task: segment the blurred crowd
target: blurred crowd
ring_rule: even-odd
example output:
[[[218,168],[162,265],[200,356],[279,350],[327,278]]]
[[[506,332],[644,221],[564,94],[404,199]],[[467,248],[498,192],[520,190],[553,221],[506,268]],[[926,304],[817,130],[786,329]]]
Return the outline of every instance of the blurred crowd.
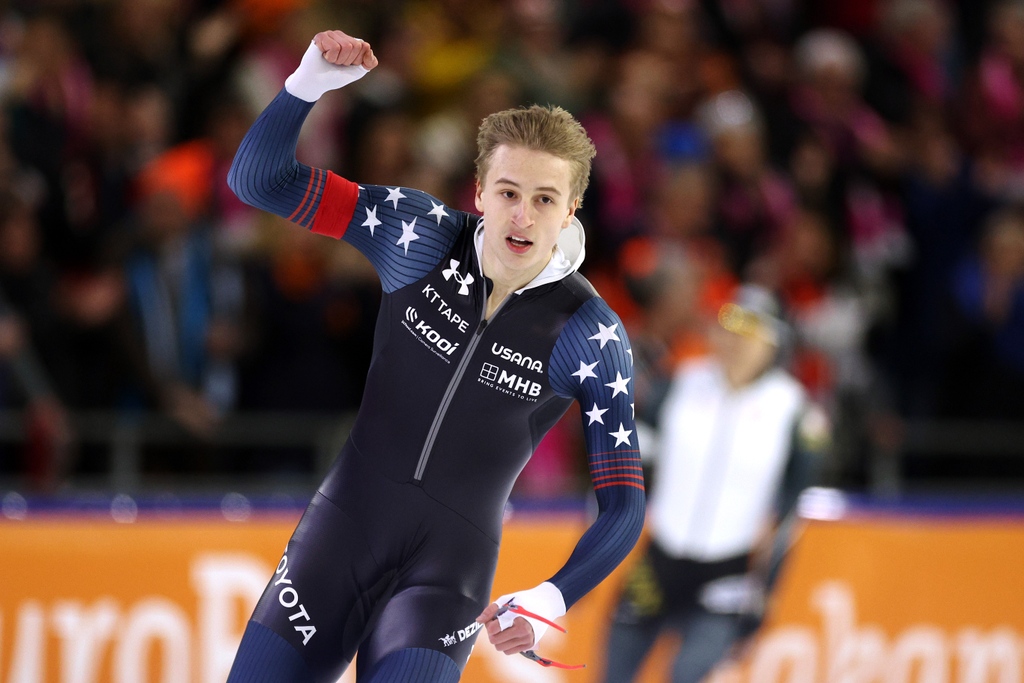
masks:
[[[472,210],[476,125],[490,111],[535,102],[562,105],[580,118],[599,151],[580,217],[589,235],[584,273],[623,318],[636,344],[661,347],[657,362],[671,364],[706,353],[705,326],[741,283],[757,283],[779,295],[795,334],[785,362],[835,425],[830,481],[851,488],[864,484],[865,454],[877,447],[898,448],[905,420],[928,418],[1024,419],[1024,0],[850,0],[7,0],[0,9],[0,408],[23,411],[27,438],[0,451],[0,474],[25,476],[42,487],[104,465],[76,442],[73,415],[86,411],[168,415],[200,445],[224,417],[242,411],[352,411],[359,403],[379,297],[377,278],[359,253],[242,205],[225,186],[227,167],[248,126],[282,86],[316,31],[335,27],[370,41],[382,65],[356,85],[326,95],[310,114],[299,142],[299,158],[362,183],[415,186],[460,209]],[[524,485],[553,492],[579,473],[572,457],[578,416],[570,415],[529,466]],[[149,467],[184,472],[289,467],[268,457],[214,454],[201,447],[154,455]],[[673,273],[673,296],[653,296],[665,272]]]

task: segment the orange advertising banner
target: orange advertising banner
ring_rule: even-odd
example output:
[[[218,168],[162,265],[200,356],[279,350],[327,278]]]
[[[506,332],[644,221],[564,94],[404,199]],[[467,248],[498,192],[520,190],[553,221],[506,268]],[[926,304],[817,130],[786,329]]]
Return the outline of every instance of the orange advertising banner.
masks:
[[[747,661],[722,679],[757,683],[1022,683],[1024,674],[1024,518],[1010,518],[898,516],[853,518],[841,521],[806,523],[787,563],[767,625]]]
[[[224,683],[245,623],[275,568],[298,518],[291,514],[233,523],[218,515],[194,514],[167,520],[140,518],[127,525],[100,518],[82,519],[58,515],[0,524],[0,682],[7,683],[145,683]],[[587,524],[580,514],[534,519],[527,517],[510,522],[504,533],[499,570],[495,580],[495,595],[533,586],[554,573],[571,552]],[[612,593],[608,583],[581,602],[564,621],[570,634],[553,633],[544,640],[543,654],[569,661],[596,664]],[[522,657],[501,655],[482,640],[475,649],[463,681],[587,681],[590,675],[548,670]],[[341,680],[355,681],[353,671]]]
[[[0,566],[0,681],[13,683],[158,681],[166,683],[225,682],[245,622],[268,581],[296,521],[293,517],[236,523],[205,516],[186,516],[167,521],[153,520],[122,524],[108,520],[59,517],[0,523],[0,547],[4,558]]]
[[[0,523],[0,683],[101,682],[224,683],[247,618],[275,568],[298,516],[292,514],[256,515],[243,522],[228,522],[220,515],[196,513],[168,519],[140,517],[134,523],[56,515]],[[766,628],[741,663],[718,671],[716,683],[1024,683],[1024,583],[1019,579],[1024,562],[1024,519],[867,518],[805,523],[785,568]],[[479,639],[462,680],[470,682],[597,683],[605,656],[603,644],[622,575],[621,569],[561,619],[570,633],[549,632],[538,650],[559,661],[589,665],[582,671],[547,670],[521,657],[501,655]],[[581,515],[515,516],[507,523],[494,589],[496,595],[535,585],[553,573],[569,554],[588,523]],[[671,638],[644,670],[644,682],[663,681]]]

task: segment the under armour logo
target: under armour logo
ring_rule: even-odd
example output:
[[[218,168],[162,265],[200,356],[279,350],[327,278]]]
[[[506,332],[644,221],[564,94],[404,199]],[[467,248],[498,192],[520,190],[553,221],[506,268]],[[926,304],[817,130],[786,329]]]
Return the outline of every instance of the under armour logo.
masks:
[[[469,285],[474,282],[474,276],[468,272],[465,276],[456,271],[460,264],[458,260],[450,259],[450,268],[443,270],[442,274],[447,281],[453,278],[461,285],[458,291],[459,295],[469,295]]]

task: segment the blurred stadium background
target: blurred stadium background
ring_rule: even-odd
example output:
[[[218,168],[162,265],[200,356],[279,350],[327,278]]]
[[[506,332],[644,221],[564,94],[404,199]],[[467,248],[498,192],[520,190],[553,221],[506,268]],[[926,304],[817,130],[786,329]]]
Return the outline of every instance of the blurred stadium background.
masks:
[[[1024,601],[1018,576],[1024,537],[1024,1],[979,0],[9,0],[0,3],[0,641],[0,681],[223,681],[242,627],[298,516],[344,438],[360,397],[379,297],[377,279],[359,253],[239,204],[223,182],[233,154],[249,123],[280,89],[314,33],[333,26],[371,41],[382,64],[369,78],[322,98],[304,127],[299,156],[359,182],[418,187],[460,209],[471,210],[476,125],[489,111],[532,102],[560,104],[581,118],[599,151],[581,215],[589,239],[585,273],[638,337],[671,321],[671,357],[687,359],[705,352],[704,326],[742,280],[763,283],[781,295],[796,334],[787,364],[828,417],[830,438],[820,488],[805,497],[803,526],[759,644],[720,676],[729,681],[1024,681]],[[570,413],[544,442],[514,491],[496,589],[533,585],[559,566],[590,514],[577,413]],[[467,681],[595,681],[618,573],[569,615],[570,633],[550,654],[592,664],[584,674],[557,673],[475,652]],[[688,279],[671,312],[651,309],[636,286],[668,252]]]

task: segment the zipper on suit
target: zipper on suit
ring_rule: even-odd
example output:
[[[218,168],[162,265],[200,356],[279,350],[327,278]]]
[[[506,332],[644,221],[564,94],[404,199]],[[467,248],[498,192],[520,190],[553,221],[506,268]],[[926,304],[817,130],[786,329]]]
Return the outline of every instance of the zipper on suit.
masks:
[[[484,300],[480,323],[472,337],[469,341],[441,400],[430,427],[413,476],[414,482],[421,483],[432,449],[445,416],[466,369],[470,362],[475,349],[479,344],[485,330],[489,323],[489,319],[485,318],[486,310],[486,300]],[[492,314],[490,320],[494,319],[499,313],[512,295],[509,294]]]

